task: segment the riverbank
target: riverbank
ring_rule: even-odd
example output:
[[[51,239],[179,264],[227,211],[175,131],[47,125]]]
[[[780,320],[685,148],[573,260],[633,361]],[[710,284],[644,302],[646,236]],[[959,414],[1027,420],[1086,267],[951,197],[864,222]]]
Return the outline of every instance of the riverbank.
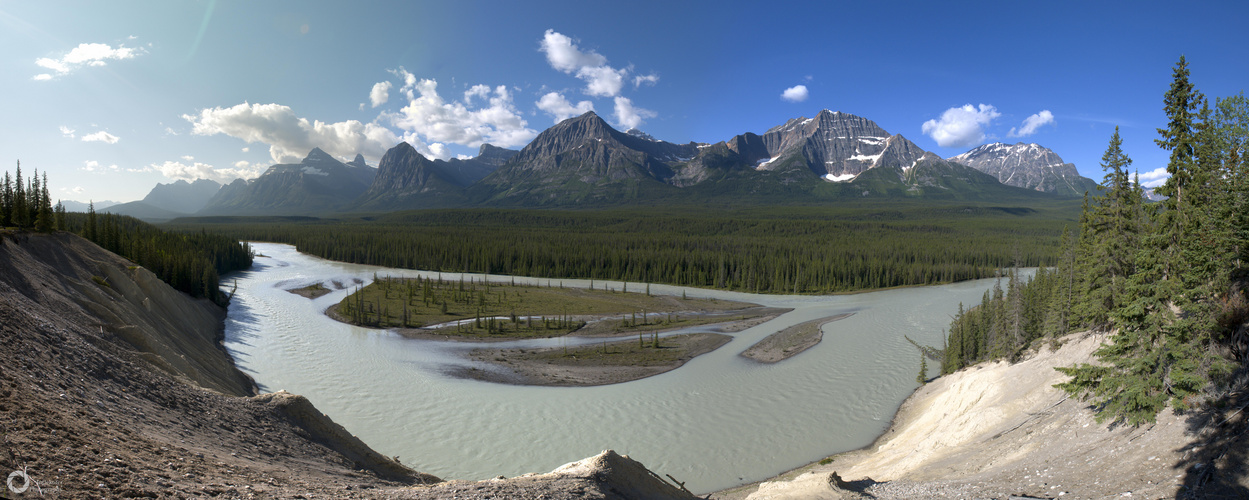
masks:
[[[823,338],[823,325],[849,317],[854,313],[847,313],[809,321],[792,326],[770,335],[738,355],[764,363],[776,363],[796,355],[818,344]]]
[[[867,448],[836,455],[764,481],[714,493],[716,499],[843,498],[847,499],[960,498],[1110,498],[1175,498],[1201,488],[1219,498],[1243,498],[1249,490],[1244,451],[1249,446],[1242,401],[1228,408],[1180,415],[1166,409],[1154,424],[1138,427],[1097,423],[1089,404],[1070,399],[1053,385],[1067,378],[1052,368],[1091,361],[1104,336],[1078,334],[1066,337],[1064,345],[1055,352],[1043,347],[1030,358],[1013,365],[1005,362],[984,363],[938,379],[918,389],[900,408],[888,430]]]
[[[495,369],[460,368],[451,373],[455,376],[490,382],[518,385],[577,387],[607,385],[641,379],[676,369],[695,357],[715,350],[732,340],[730,336],[712,333],[695,333],[658,338],[645,337],[641,340],[606,342],[569,348],[513,349],[474,349],[469,354],[469,359],[491,365]]]

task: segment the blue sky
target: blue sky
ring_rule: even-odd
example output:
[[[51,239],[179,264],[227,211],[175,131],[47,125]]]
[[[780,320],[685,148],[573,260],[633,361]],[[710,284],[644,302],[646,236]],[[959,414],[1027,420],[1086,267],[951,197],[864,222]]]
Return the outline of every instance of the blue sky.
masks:
[[[756,132],[826,108],[860,115],[947,158],[986,142],[1035,142],[1050,148],[1089,177],[1101,180],[1100,159],[1115,125],[1121,126],[1125,149],[1142,175],[1165,165],[1166,155],[1152,143],[1163,123],[1162,98],[1180,54],[1187,56],[1195,85],[1209,97],[1233,96],[1249,84],[1249,2],[980,2],[769,2],[446,2],[24,2],[0,0],[0,113],[8,124],[0,138],[0,158],[8,171],[20,158],[24,172],[47,171],[54,199],[127,201],[142,198],[154,185],[179,179],[253,177],[277,161],[297,161],[314,145],[345,159],[362,152],[373,165],[398,140],[407,140],[429,156],[473,155],[483,141],[518,149],[557,119],[591,108],[621,130],[633,125],[668,142],[717,142],[747,131]]]

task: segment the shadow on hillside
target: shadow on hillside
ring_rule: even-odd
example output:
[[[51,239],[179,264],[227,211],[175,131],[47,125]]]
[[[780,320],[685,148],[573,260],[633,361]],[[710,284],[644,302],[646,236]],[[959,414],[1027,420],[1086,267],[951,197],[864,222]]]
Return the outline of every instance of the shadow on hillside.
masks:
[[[1238,386],[1228,397],[1230,403],[1218,408],[1209,408],[1190,413],[1187,420],[1188,431],[1198,436],[1197,440],[1179,450],[1184,457],[1174,468],[1183,471],[1183,486],[1176,495],[1176,499],[1249,499],[1249,488],[1244,481],[1249,481],[1249,403],[1249,386],[1243,376]]]

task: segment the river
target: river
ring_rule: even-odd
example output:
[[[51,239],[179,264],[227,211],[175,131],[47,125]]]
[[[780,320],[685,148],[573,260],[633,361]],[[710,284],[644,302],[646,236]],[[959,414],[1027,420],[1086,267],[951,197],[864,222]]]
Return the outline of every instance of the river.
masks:
[[[341,263],[301,254],[287,244],[254,243],[258,255],[251,269],[224,277],[225,289],[238,286],[226,320],[225,346],[240,368],[254,378],[263,392],[285,390],[308,397],[322,411],[378,451],[420,471],[448,479],[478,479],[546,471],[610,448],[632,457],[661,475],[670,473],[697,494],[763,479],[834,453],[866,446],[885,430],[901,402],[915,389],[921,354],[903,336],[925,345],[941,346],[943,330],[960,303],[977,304],[993,279],[837,296],[760,295],[651,284],[651,293],[736,300],[794,309],[774,320],[735,334],[732,342],[669,373],[622,384],[586,388],[509,386],[445,376],[449,367],[467,363],[455,352],[475,345],[404,338],[392,332],[355,327],[330,320],[322,312],[349,292],[343,289],[312,300],[285,291],[313,284],[370,282],[374,276],[435,276],[439,274]],[[757,341],[790,325],[843,313],[854,315],[825,325],[821,344],[776,365],[763,365],[737,355]],[[588,280],[549,280],[567,286],[588,286]],[[560,345],[561,339],[523,341],[531,345]],[[516,283],[546,284],[548,280],[516,277]],[[596,287],[620,288],[620,282],[595,281]],[[444,279],[459,280],[459,273],[440,273]],[[937,363],[929,363],[930,376],[938,373]],[[629,289],[642,290],[645,285],[629,283]]]

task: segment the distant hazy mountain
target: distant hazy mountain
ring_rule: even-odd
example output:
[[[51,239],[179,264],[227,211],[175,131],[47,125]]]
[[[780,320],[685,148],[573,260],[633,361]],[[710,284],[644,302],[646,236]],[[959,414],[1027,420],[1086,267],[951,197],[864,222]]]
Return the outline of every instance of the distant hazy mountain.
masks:
[[[1019,143],[1012,145],[1001,143],[993,143],[980,146],[962,154],[949,158],[949,161],[960,163],[994,176],[1004,184],[1067,197],[1081,197],[1087,191],[1094,194],[1098,189],[1097,183],[1091,179],[1080,176],[1074,164],[1064,162],[1055,152],[1039,145]]]
[[[67,212],[78,212],[83,213],[88,212],[89,204],[93,203],[94,209],[98,211],[104,208],[107,208],[119,204],[120,202],[107,200],[90,202],[83,202],[71,200],[60,200],[60,201]]]
[[[202,209],[221,187],[221,183],[206,179],[199,179],[192,183],[182,180],[167,184],[157,184],[143,200],[119,204],[98,211],[130,216],[151,222],[162,221],[192,214]]]
[[[276,164],[270,167],[260,176],[249,181],[237,180],[221,188],[217,193],[197,215],[305,215],[331,213],[345,208],[367,190],[376,170],[366,165],[360,155],[350,164],[344,164],[316,147],[299,164]]]
[[[478,156],[470,159],[454,159],[447,161],[427,159],[406,142],[402,142],[386,152],[379,164],[378,171],[369,188],[356,202],[354,208],[363,211],[376,210],[385,211],[462,205],[464,201],[464,188],[480,180],[515,155],[516,151],[499,148],[488,144],[481,146]]]

